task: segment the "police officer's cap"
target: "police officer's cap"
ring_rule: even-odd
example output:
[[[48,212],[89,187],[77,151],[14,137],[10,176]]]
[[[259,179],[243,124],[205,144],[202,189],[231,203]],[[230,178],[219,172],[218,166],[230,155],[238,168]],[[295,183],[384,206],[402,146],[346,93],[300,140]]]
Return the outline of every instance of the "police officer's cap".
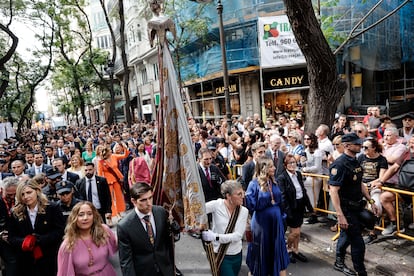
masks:
[[[55,179],[62,176],[62,174],[55,168],[48,168],[46,171],[46,177],[53,180],[54,179]]]
[[[63,180],[57,183],[56,184],[56,193],[59,194],[66,192],[71,192],[73,187],[73,183],[72,182]]]
[[[348,143],[360,145],[362,145],[363,141],[362,139],[357,136],[358,135],[354,133],[350,133],[342,136],[341,141],[343,143],[347,142]]]

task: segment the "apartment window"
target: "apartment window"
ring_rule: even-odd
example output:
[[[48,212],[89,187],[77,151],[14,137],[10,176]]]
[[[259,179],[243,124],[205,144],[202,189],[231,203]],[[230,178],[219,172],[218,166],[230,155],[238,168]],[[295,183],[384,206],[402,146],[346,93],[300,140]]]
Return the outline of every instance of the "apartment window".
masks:
[[[110,36],[106,35],[107,36],[100,36],[96,38],[96,43],[98,47],[98,48],[102,49],[106,49],[110,48],[111,44],[111,41]]]
[[[159,78],[159,71],[158,64],[153,64],[154,78],[154,80],[158,80]]]
[[[146,84],[148,81],[148,77],[146,68],[143,68],[141,71],[141,76],[142,84]]]

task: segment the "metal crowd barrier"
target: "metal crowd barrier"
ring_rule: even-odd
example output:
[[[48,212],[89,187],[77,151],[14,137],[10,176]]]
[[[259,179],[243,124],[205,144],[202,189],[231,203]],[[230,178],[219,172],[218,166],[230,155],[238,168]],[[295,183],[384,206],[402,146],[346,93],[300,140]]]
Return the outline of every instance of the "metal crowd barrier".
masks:
[[[397,222],[396,220],[397,228],[397,232],[395,235],[402,238],[412,241],[414,241],[414,236],[408,235],[401,232],[400,225],[400,210],[399,206],[401,199],[399,195],[406,195],[411,196],[412,203],[414,207],[414,204],[414,192],[399,189],[388,187],[382,187],[382,190],[386,191],[390,191],[396,195],[396,200],[395,204],[396,208],[396,214]],[[329,193],[328,185],[329,175],[324,175],[308,173],[302,173],[302,175],[308,177],[312,177],[312,190],[315,195],[314,187],[315,187],[315,178],[321,178],[323,182],[322,190],[324,194],[323,195],[324,200],[323,204],[323,208],[314,207],[314,210],[317,211],[329,214],[336,214],[336,212],[328,209],[329,205],[327,193]],[[384,216],[382,219],[382,226],[376,226],[375,228],[379,230],[384,230]],[[339,236],[339,225],[337,234],[332,237],[332,240],[336,240]],[[317,206],[318,199],[314,197],[314,206]],[[414,221],[414,208],[413,207],[412,213],[413,219]]]
[[[322,183],[323,201],[323,208],[317,208],[319,197],[317,199],[314,195],[314,202],[313,206],[316,206],[312,209],[315,211],[336,215],[336,212],[334,211],[329,210],[328,194],[329,192],[329,183],[328,185],[329,176],[327,175],[316,174],[310,173],[302,173],[303,176],[312,178],[312,191],[315,196],[315,184],[316,178],[318,178],[322,179]],[[334,242],[339,236],[340,232],[339,225],[337,226],[338,230],[336,234],[330,239]]]
[[[412,241],[414,241],[414,236],[405,234],[401,232],[400,225],[400,210],[399,206],[401,199],[400,195],[404,195],[412,197],[411,198],[411,202],[413,205],[411,206],[414,206],[414,192],[399,189],[390,187],[382,187],[383,192],[384,191],[388,191],[394,193],[396,198],[395,204],[396,216],[396,220],[397,232],[395,235],[402,238]],[[379,226],[374,227],[379,230],[384,230],[384,216],[382,219],[382,224],[383,225]],[[412,217],[414,220],[414,207],[412,210]]]
[[[244,165],[236,164],[238,165],[233,165],[233,167],[230,167],[230,171],[232,176],[232,179],[236,180],[240,175],[241,177],[242,170],[242,166]]]

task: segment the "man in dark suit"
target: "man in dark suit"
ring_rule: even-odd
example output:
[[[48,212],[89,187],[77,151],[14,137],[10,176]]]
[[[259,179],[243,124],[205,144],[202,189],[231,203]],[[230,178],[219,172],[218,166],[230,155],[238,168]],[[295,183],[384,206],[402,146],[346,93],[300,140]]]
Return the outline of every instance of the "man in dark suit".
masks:
[[[86,200],[92,202],[97,209],[101,216],[104,222],[108,223],[110,226],[111,222],[105,218],[111,219],[111,208],[112,204],[109,187],[106,178],[95,175],[95,167],[93,163],[89,162],[85,164],[85,178],[79,179],[76,183],[76,189],[79,194],[75,196],[82,200]]]
[[[8,172],[8,164],[6,160],[4,159],[0,159],[0,180],[2,180],[8,177],[12,177],[13,175],[13,173]]]
[[[45,164],[44,165],[44,160],[42,152],[34,152],[34,162],[32,167],[26,170],[26,174],[27,174],[31,177],[41,173],[46,173],[46,171],[50,168],[52,168],[52,166]]]
[[[211,151],[207,148],[200,148],[198,155],[199,159],[198,168],[201,180],[206,202],[217,199],[222,197],[220,189],[222,183],[226,180],[222,173],[218,167],[212,164],[212,156]]]
[[[52,166],[53,166],[53,162],[55,157],[54,153],[54,149],[53,146],[49,145],[45,145],[44,150],[45,153],[44,158],[44,163],[49,165]]]
[[[174,269],[173,246],[171,236],[170,224],[168,220],[168,214],[166,210],[160,206],[153,206],[153,194],[152,187],[145,183],[137,183],[130,188],[131,200],[135,208],[124,217],[119,223],[117,229],[120,265],[124,276],[157,275],[175,275]]]
[[[280,149],[280,147],[282,143],[282,139],[280,136],[273,134],[270,138],[270,143],[269,147],[266,151],[266,156],[272,159],[276,168],[275,173],[275,178],[279,177],[284,171],[285,170],[284,165],[284,154]]]
[[[265,155],[266,147],[264,143],[262,142],[257,142],[252,145],[252,149],[253,159],[245,164],[243,165],[242,170],[241,180],[242,184],[244,190],[246,190],[250,182],[253,178],[255,170],[255,167],[257,160]]]
[[[53,160],[53,165],[62,175],[62,180],[69,181],[75,184],[78,179],[79,181],[79,175],[78,175],[75,173],[70,172],[66,170],[66,166],[65,161],[63,158],[58,157]]]

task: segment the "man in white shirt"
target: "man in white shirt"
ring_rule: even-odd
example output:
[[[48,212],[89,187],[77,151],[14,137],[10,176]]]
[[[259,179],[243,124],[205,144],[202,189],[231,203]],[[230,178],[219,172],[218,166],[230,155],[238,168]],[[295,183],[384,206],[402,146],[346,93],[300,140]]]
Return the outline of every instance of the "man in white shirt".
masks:
[[[318,139],[318,148],[323,152],[323,156],[322,169],[323,174],[329,174],[327,160],[328,155],[332,155],[334,148],[329,138],[328,139],[329,128],[326,124],[322,124],[316,129],[315,134]]]

